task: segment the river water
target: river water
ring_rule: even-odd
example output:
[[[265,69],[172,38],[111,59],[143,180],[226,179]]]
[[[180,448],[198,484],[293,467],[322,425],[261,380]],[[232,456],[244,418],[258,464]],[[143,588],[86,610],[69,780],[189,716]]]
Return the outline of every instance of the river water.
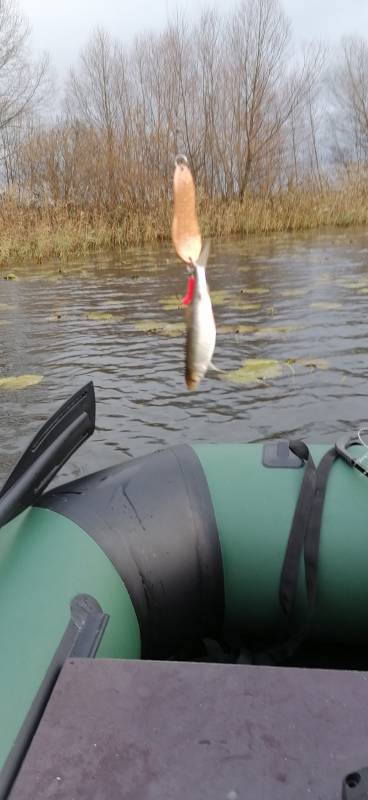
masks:
[[[97,403],[96,433],[61,471],[63,480],[175,443],[202,441],[258,441],[283,436],[304,437],[310,442],[334,442],[338,433],[368,425],[368,345],[367,322],[368,284],[368,232],[344,231],[213,242],[208,272],[218,330],[215,363],[224,372],[208,374],[194,394],[187,391],[184,380],[184,335],[174,327],[183,320],[180,298],[185,292],[185,272],[168,245],[147,249],[130,249],[121,257],[111,254],[91,258],[84,263],[11,266],[19,280],[0,280],[0,378],[30,374],[43,375],[41,382],[23,389],[0,387],[0,480],[5,477],[38,427],[70,394],[92,378],[95,384]],[[247,359],[270,359],[282,362],[280,375],[244,384],[238,374],[225,375],[238,370]]]

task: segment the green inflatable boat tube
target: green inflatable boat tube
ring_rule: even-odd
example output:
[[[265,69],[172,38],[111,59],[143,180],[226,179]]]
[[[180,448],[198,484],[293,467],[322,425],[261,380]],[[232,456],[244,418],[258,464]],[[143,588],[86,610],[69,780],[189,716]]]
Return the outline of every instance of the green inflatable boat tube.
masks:
[[[34,508],[24,512],[0,530],[0,706],[1,710],[0,769],[3,764],[38,691],[70,619],[70,605],[74,597],[83,593],[95,598],[110,618],[98,652],[98,656],[116,658],[140,658],[140,636],[138,623],[128,592],[110,561],[97,544],[73,522],[51,511]]]
[[[262,445],[199,445],[194,448],[207,478],[220,538],[224,575],[226,624],[242,635],[270,639],[286,631],[285,620],[279,604],[278,593],[281,569],[293,516],[301,485],[304,469],[267,468],[262,465]],[[333,465],[328,481],[323,511],[319,554],[317,602],[310,634],[320,641],[348,644],[368,644],[366,617],[368,606],[368,479],[338,458]],[[296,613],[302,621],[307,609],[303,559],[299,573]],[[310,446],[317,465],[328,446]]]
[[[280,576],[291,526],[306,468],[265,467],[262,444],[202,444],[193,446],[181,445],[126,462],[53,489],[38,498],[37,505],[23,512],[0,529],[0,704],[1,712],[0,767],[8,757],[67,628],[74,597],[89,595],[109,618],[96,655],[111,658],[172,657],[185,643],[203,637],[236,636],[244,642],[257,639],[271,643],[286,636],[288,628],[279,601]],[[367,646],[368,566],[368,479],[338,457],[329,473],[320,533],[317,599],[309,635],[320,642]],[[308,612],[302,559],[299,571],[295,615],[302,622]],[[311,450],[317,464],[328,446],[313,446]]]

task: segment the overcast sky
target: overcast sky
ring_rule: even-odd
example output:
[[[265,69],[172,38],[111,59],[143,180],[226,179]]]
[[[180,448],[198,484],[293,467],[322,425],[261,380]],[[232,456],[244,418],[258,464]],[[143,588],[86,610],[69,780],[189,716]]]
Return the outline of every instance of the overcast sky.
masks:
[[[47,50],[59,77],[63,77],[68,68],[76,59],[80,50],[87,41],[92,30],[99,24],[121,39],[127,42],[140,32],[149,29],[160,29],[177,8],[184,7],[191,18],[196,16],[200,7],[207,6],[223,9],[230,8],[233,4],[232,0],[212,0],[208,3],[197,0],[185,0],[185,5],[177,0],[57,0],[18,0],[18,5],[29,19],[33,32],[32,43],[35,50]],[[301,43],[312,38],[332,43],[345,34],[355,34],[368,35],[368,0],[282,0],[282,4],[292,23],[297,42]]]

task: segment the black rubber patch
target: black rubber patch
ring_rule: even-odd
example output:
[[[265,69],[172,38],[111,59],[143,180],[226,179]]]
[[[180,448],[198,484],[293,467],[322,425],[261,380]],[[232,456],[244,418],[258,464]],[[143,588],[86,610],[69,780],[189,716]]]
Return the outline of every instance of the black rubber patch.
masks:
[[[303,461],[290,450],[288,440],[280,440],[273,442],[263,444],[262,457],[262,465],[269,468],[299,468],[303,466]]]
[[[99,472],[57,488],[44,495],[37,505],[51,509],[73,520],[98,543],[111,560],[121,577],[130,595],[140,624],[144,657],[161,657],[172,654],[178,645],[191,638],[217,635],[222,629],[224,609],[224,585],[221,552],[217,527],[207,481],[201,465],[193,449],[186,445],[179,445]]]

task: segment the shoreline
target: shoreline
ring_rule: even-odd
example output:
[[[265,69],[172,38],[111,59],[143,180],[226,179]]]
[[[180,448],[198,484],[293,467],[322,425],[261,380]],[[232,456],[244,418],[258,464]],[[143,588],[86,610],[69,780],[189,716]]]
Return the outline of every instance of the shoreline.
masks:
[[[23,263],[28,260],[38,264],[53,259],[60,262],[107,250],[124,252],[129,247],[145,246],[171,240],[172,202],[156,210],[118,207],[112,210],[96,209],[76,209],[66,205],[34,207],[14,201],[12,197],[4,197],[0,205],[0,275],[10,264]],[[328,188],[324,190],[298,189],[279,193],[266,198],[248,196],[242,202],[236,199],[231,201],[211,200],[200,196],[198,206],[198,215],[203,238],[207,237],[220,239],[235,236],[250,236],[332,229],[344,229],[368,225],[368,192],[364,185],[351,185],[340,188]]]

